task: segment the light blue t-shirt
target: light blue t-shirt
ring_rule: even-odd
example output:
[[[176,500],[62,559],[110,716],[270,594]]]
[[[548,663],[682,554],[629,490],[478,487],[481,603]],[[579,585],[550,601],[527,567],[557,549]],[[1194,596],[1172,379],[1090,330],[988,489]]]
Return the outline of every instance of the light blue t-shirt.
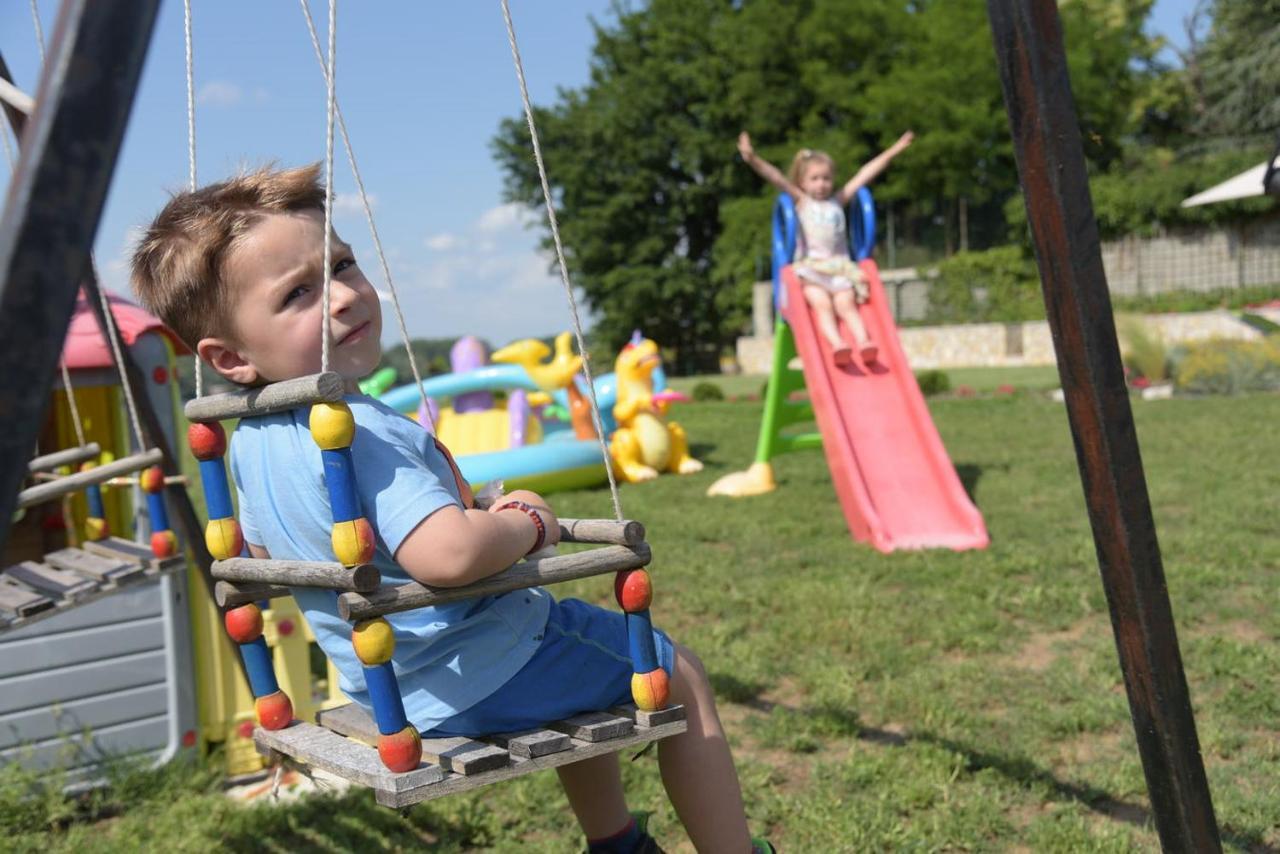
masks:
[[[493,693],[523,667],[539,646],[549,611],[550,595],[536,588],[387,615],[397,640],[393,662],[408,719],[420,730],[430,729]],[[307,407],[289,412],[242,420],[232,436],[230,459],[239,501],[240,520],[246,541],[266,548],[273,558],[321,561],[334,561],[331,543],[332,520],[320,452],[309,432]],[[351,447],[361,507],[376,533],[375,562],[385,584],[402,584],[413,580],[392,560],[395,551],[420,522],[447,504],[461,506],[452,469],[425,429],[380,402],[359,394],[346,396],[358,427]],[[291,589],[320,645],[341,674],[340,688],[368,711],[372,709],[361,665],[351,645],[352,625],[338,616],[336,593],[314,588]]]

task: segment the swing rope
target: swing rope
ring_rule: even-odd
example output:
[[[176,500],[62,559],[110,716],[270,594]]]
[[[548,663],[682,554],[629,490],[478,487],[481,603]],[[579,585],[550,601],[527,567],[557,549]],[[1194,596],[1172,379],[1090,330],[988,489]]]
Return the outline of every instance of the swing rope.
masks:
[[[604,437],[604,430],[577,304],[567,266],[550,189],[524,73],[522,60],[507,0],[500,0],[526,120],[530,131],[533,152],[537,167],[563,285],[569,306],[587,385],[591,411],[601,449],[610,488],[616,518],[619,522],[624,519],[618,487],[610,455]]]
[[[45,60],[45,51],[43,30],[37,4],[37,0],[30,0],[30,8],[33,21],[35,36],[42,66]]]
[[[367,193],[355,156],[341,108],[335,99],[335,110],[338,129],[341,135],[369,228],[382,273],[392,297],[392,303],[411,370],[420,396],[425,401],[427,397],[421,373],[412,349],[406,323],[396,288],[374,219]],[[315,54],[327,81],[329,76],[328,70],[310,9],[308,0],[299,0]],[[428,407],[424,407],[428,420],[427,426],[434,433],[434,424]]]
[[[330,319],[330,295],[332,279],[332,211],[334,191],[333,186],[333,158],[336,97],[335,74],[336,46],[336,14],[337,0],[329,0],[328,63],[326,75],[327,98],[326,105],[325,194],[324,217],[324,260],[322,332],[322,372],[329,372],[332,331]]]
[[[184,26],[186,77],[188,150],[189,170],[189,190],[194,193],[197,188],[194,74],[192,27],[192,11],[191,0],[184,0]],[[198,399],[203,396],[203,372],[201,360],[197,354],[193,361],[195,376],[195,395]]]
[[[124,393],[127,408],[139,452],[146,448],[143,431],[132,387],[125,370],[120,336],[105,288],[99,287],[98,294],[103,311],[107,329],[107,337],[110,343],[116,367]]]

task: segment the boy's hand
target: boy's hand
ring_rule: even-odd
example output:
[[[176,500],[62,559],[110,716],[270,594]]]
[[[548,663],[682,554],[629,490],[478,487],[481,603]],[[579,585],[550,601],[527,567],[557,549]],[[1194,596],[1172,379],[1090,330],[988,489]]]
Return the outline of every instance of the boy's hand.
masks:
[[[737,146],[739,153],[744,161],[750,161],[754,155],[754,151],[752,145],[749,135],[746,131],[742,131],[738,137]]]
[[[516,490],[501,497],[489,508],[489,512],[497,512],[504,506],[513,502],[521,501],[533,507],[542,519],[546,529],[546,534],[544,546],[558,544],[560,537],[560,528],[558,519],[543,497],[529,490]]]

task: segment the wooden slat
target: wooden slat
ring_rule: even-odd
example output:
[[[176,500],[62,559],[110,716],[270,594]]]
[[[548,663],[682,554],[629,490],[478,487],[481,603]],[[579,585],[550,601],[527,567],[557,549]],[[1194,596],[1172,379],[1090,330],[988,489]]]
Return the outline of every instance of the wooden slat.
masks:
[[[244,604],[291,596],[290,588],[272,585],[248,583],[236,583],[220,580],[215,583],[214,596],[218,606],[225,609]]]
[[[282,730],[270,731],[259,727],[255,729],[254,738],[259,749],[273,750],[298,761],[337,775],[345,779],[394,795],[442,781],[447,773],[437,765],[425,764],[412,771],[398,774],[386,769],[374,748],[312,724],[296,721],[292,725]]]
[[[644,526],[640,522],[632,520],[619,521],[604,519],[559,519],[561,542],[626,545],[634,546],[644,542],[645,534]]]
[[[435,587],[414,583],[393,587],[383,587],[372,593],[343,593],[338,598],[339,614],[351,622],[372,617],[416,608],[566,581],[620,570],[637,568],[647,565],[651,558],[649,547],[643,543],[634,547],[608,546],[568,555],[561,555],[519,563],[497,574],[470,585],[455,588]]]
[[[110,580],[81,595],[74,600],[49,600],[54,607],[18,617],[14,617],[3,629],[9,632],[62,613],[71,608],[78,608],[126,589],[144,584],[171,572],[178,571],[186,567],[182,559],[166,559],[160,567],[152,565],[142,569],[136,574]]]
[[[349,568],[337,562],[302,561],[237,557],[214,562],[212,566],[213,577],[220,580],[297,587],[309,587],[348,591],[370,592],[376,590],[381,582],[380,571],[373,564],[364,564]]]
[[[648,727],[656,726],[676,720],[682,720],[686,717],[683,706],[671,706],[664,709],[653,711],[640,710],[635,704],[628,704],[610,710],[615,714],[632,720],[637,726]]]
[[[423,760],[439,765],[448,771],[464,775],[471,775],[507,766],[511,763],[508,751],[504,748],[463,737],[448,737],[444,738],[422,738]]]
[[[591,742],[570,739],[568,748],[528,758],[512,754],[510,765],[467,775],[447,772],[435,765],[426,765],[405,774],[394,774],[382,766],[375,749],[363,743],[347,739],[320,726],[297,722],[287,729],[271,733],[260,728],[255,731],[255,741],[260,751],[268,753],[272,750],[343,777],[373,787],[378,804],[394,808],[400,808],[539,771],[626,749],[685,732],[688,726],[683,717],[652,727],[637,727],[625,735],[605,741]],[[337,766],[342,763],[359,767],[354,772],[345,772]],[[430,769],[440,773],[434,780],[427,780]],[[307,755],[317,760],[308,762]]]
[[[25,508],[77,492],[89,485],[98,484],[117,476],[143,470],[159,463],[163,460],[163,454],[157,449],[151,449],[83,471],[79,471],[46,483],[41,483],[26,489],[18,494],[18,508]]]
[[[177,563],[182,563],[186,560],[181,554],[161,559],[156,558],[148,546],[118,537],[110,537],[100,541],[87,541],[81,545],[85,551],[108,558],[129,559],[145,566],[153,566],[165,571]]]
[[[55,604],[52,600],[33,591],[14,581],[0,577],[0,612],[6,613],[10,618],[25,617],[53,608]]]
[[[89,443],[84,446],[59,451],[36,457],[28,462],[28,471],[32,473],[52,470],[64,465],[72,465],[96,459],[100,456],[101,452],[100,446],[96,443]]]
[[[635,728],[634,722],[629,718],[608,712],[587,712],[548,725],[549,729],[565,733],[575,740],[589,742],[601,742],[625,736]]]
[[[569,749],[572,745],[572,739],[566,734],[545,729],[538,729],[514,733],[497,734],[484,739],[505,748],[512,756],[526,759],[550,754]]]
[[[117,556],[110,557],[91,553],[78,548],[65,548],[44,555],[44,561],[53,567],[75,573],[104,582],[112,581],[118,583],[143,572],[145,568],[136,559]]]
[[[195,422],[205,422],[264,415],[310,405],[319,402],[337,402],[343,400],[344,384],[340,374],[328,372],[288,380],[261,387],[196,398],[186,403],[184,410],[187,420]]]
[[[317,724],[345,736],[370,744],[376,744],[378,733],[375,721],[363,708],[353,702],[317,712]]]
[[[34,590],[52,598],[73,600],[96,589],[99,583],[76,574],[33,561],[24,561],[19,564],[5,568],[4,574],[23,583]]]

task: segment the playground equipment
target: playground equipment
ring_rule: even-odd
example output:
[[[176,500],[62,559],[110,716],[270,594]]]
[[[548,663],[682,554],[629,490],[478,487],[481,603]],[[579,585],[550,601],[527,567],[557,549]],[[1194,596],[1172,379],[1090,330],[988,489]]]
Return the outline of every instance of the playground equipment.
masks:
[[[775,203],[773,223],[774,298],[780,313],[775,323],[774,351],[755,461],[748,470],[724,476],[709,488],[708,494],[740,497],[760,494],[775,489],[772,459],[780,453],[822,445],[840,505],[852,535],[882,551],[939,547],[955,549],[983,548],[989,543],[984,524],[953,468],[901,347],[875,262],[870,258],[875,241],[874,203],[870,191],[863,186],[849,205],[850,250],[868,281],[871,299],[858,309],[870,336],[880,344],[879,361],[867,367],[833,365],[829,344],[816,330],[816,323],[790,264],[796,245],[796,217],[793,199],[784,194]],[[785,427],[816,419],[820,434],[784,432]],[[792,401],[792,394],[808,388],[808,401]],[[798,354],[804,372],[791,367]]]
[[[1090,519],[1156,827],[1165,850],[1220,852],[1221,843],[1198,742],[1114,328],[1056,5],[1052,0],[989,0],[989,17],[1033,237]],[[0,433],[0,542],[8,542],[19,483],[43,419],[47,386],[54,374],[77,283],[84,270],[155,18],[157,0],[120,4],[79,1],[65,3],[23,158],[10,190],[0,229],[0,407],[8,414],[10,429]]]

